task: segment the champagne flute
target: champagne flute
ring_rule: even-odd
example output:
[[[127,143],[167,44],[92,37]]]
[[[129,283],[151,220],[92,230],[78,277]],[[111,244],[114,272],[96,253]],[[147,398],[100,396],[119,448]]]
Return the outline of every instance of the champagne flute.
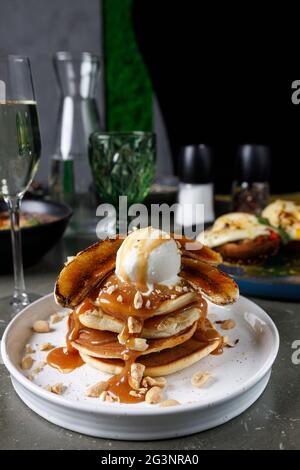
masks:
[[[13,297],[9,299],[1,299],[0,305],[1,311],[10,304],[9,310],[12,315],[18,312],[31,302],[25,288],[23,268],[20,222],[20,206],[22,198],[36,173],[40,157],[41,145],[36,102],[35,99],[29,58],[16,55],[0,56],[0,195],[6,202],[10,217],[14,275],[14,288]]]

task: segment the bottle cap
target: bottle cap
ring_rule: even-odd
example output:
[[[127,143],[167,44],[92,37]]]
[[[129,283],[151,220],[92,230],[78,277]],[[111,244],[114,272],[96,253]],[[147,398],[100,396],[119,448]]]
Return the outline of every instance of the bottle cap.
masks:
[[[236,175],[236,180],[241,183],[244,182],[265,182],[269,181],[270,175],[271,160],[269,147],[264,145],[247,144],[239,147],[237,154],[235,169]]]
[[[179,156],[178,173],[179,178],[181,182],[189,184],[206,184],[212,182],[212,165],[213,161],[212,156],[212,151],[210,146],[203,144],[197,145],[188,145],[181,148]]]

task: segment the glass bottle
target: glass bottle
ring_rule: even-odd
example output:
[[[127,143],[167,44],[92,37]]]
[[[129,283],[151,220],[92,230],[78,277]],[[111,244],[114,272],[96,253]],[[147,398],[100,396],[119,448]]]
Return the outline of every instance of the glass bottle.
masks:
[[[262,145],[247,144],[239,147],[236,162],[236,173],[232,188],[232,211],[252,213],[259,216],[261,212],[268,203],[270,192],[269,188],[270,168],[270,151],[269,147]]]
[[[57,125],[55,151],[51,161],[50,192],[53,199],[70,204],[74,211],[71,226],[76,232],[84,232],[88,230],[87,223],[87,214],[92,206],[92,196],[91,192],[92,178],[88,160],[88,142],[90,134],[96,130],[102,129],[96,99],[96,88],[98,83],[100,64],[99,58],[90,53],[73,54],[69,52],[58,52],[54,58],[54,66],[61,97]]]
[[[187,145],[182,147],[179,156],[178,174],[180,181],[178,195],[178,201],[179,205],[176,214],[176,223],[180,226],[190,227],[195,226],[197,232],[203,231],[205,225],[212,222],[215,218],[214,211],[214,196],[213,173],[213,156],[212,149],[209,145],[203,144],[197,145]]]

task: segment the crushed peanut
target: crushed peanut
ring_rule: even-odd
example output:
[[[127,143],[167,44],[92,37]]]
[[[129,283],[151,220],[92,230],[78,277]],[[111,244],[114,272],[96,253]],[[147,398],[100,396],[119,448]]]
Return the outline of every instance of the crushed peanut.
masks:
[[[142,394],[135,390],[131,390],[130,392],[129,390],[129,395],[130,395],[137,398],[142,398]]]
[[[40,351],[48,351],[54,348],[55,346],[49,342],[45,343],[44,343],[40,345]]]
[[[131,316],[129,317],[128,318],[128,329],[129,333],[140,333],[142,330],[142,325],[141,321]]]
[[[103,393],[102,391],[99,397],[101,401],[106,401],[106,397],[108,392],[107,391],[103,391]]]
[[[175,406],[180,404],[177,400],[173,399],[167,399],[169,400],[164,400],[164,401],[160,403],[160,407],[164,408],[165,407]]]
[[[170,296],[171,300],[177,299],[176,298],[177,296],[173,294]]]
[[[85,395],[88,397],[92,397],[99,398],[102,393],[102,392],[106,391],[108,387],[108,383],[104,381],[101,381],[89,387],[86,391]]]
[[[150,299],[147,300],[145,305],[146,309],[150,309],[151,305]]]
[[[148,349],[149,346],[145,338],[131,338],[126,341],[126,345],[128,348],[128,349],[136,351],[142,351],[142,352]]]
[[[236,324],[234,320],[230,319],[222,321],[218,321],[215,323],[220,324],[221,329],[225,330],[229,330],[235,328]]]
[[[175,287],[175,291],[181,293],[183,290],[182,286],[176,285]]]
[[[198,388],[202,387],[211,377],[211,374],[207,372],[196,372],[192,377],[191,381],[192,385]]]
[[[142,364],[138,363],[133,363],[130,370],[130,374],[128,378],[129,385],[135,390],[139,390],[140,386],[143,376],[145,368],[146,367]]]
[[[26,376],[27,379],[31,381],[33,381],[33,375],[29,374],[30,375]]]
[[[125,345],[128,338],[127,330],[126,326],[124,326],[121,332],[122,333],[119,333],[117,337],[118,341],[121,345]]]
[[[27,354],[31,354],[35,352],[35,350],[33,349],[31,344],[26,344],[25,347],[25,353]]]
[[[73,261],[74,258],[75,260],[75,256],[69,256],[68,255],[67,260],[64,264],[66,266],[72,261]]]
[[[34,332],[41,333],[46,333],[51,331],[49,326],[49,322],[45,320],[38,320],[34,322],[33,327],[32,327]]]
[[[57,313],[56,313],[50,316],[50,322],[53,324],[60,322],[63,318],[63,316]]]
[[[66,387],[61,382],[50,386],[50,392],[57,394],[55,395],[60,395],[62,394]]]
[[[183,286],[183,292],[188,292],[189,290],[187,286]]]
[[[166,386],[167,382],[167,380],[163,377],[155,377],[145,376],[142,382],[143,387],[150,387],[157,386],[161,388],[163,388]]]
[[[116,290],[116,286],[114,285],[110,285],[107,289],[106,293],[110,295]]]
[[[118,295],[117,298],[117,302],[122,303],[123,302],[123,298],[122,295]]]
[[[110,402],[118,402],[118,403],[120,402],[120,398],[114,395],[109,392],[106,392],[106,394],[105,401]]]
[[[137,291],[134,298],[134,307],[135,309],[139,309],[142,308],[143,303],[143,299],[141,293],[138,291]]]
[[[29,355],[23,357],[21,363],[21,367],[23,370],[27,370],[31,368],[33,363],[33,358]]]
[[[157,386],[153,386],[155,387],[150,388],[146,394],[145,397],[145,401],[150,404],[156,404],[161,402],[163,397],[163,393],[161,388]]]

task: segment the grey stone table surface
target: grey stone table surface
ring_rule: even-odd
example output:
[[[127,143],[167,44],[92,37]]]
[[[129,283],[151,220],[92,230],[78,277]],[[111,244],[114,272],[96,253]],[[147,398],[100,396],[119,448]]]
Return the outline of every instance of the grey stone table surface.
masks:
[[[134,442],[116,441],[90,437],[66,430],[48,422],[27,408],[13,390],[9,376],[3,364],[0,365],[0,449],[85,449],[106,450],[149,449],[162,450],[228,449],[300,449],[300,366],[292,363],[292,343],[296,340],[300,340],[300,303],[252,299],[268,312],[275,322],[279,330],[281,341],[279,353],[271,377],[270,383],[261,397],[246,412],[227,423],[214,429],[186,437],[160,441]],[[26,281],[28,290],[43,295],[49,293],[53,288],[54,281],[67,255],[73,255],[92,241],[85,239],[77,240],[69,238],[64,240],[35,266],[26,270]],[[12,275],[0,275],[0,297],[10,294],[12,290]],[[4,319],[5,312],[0,312],[0,321]]]

